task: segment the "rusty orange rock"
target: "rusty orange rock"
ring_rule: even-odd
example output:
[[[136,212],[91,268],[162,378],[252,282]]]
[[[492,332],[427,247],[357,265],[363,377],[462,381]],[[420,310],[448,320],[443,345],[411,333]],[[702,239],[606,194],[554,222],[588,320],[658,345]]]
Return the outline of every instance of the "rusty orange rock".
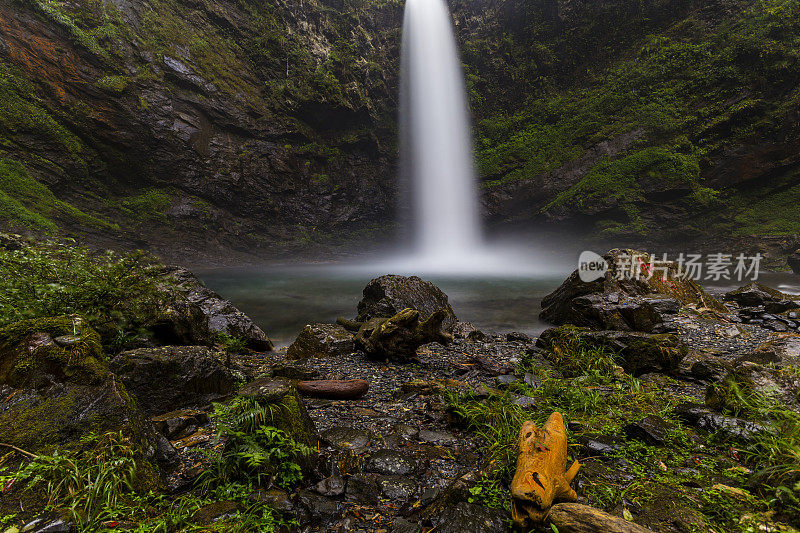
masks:
[[[301,381],[297,383],[297,389],[301,394],[318,398],[331,399],[356,399],[360,398],[366,394],[369,388],[369,382],[359,379],[353,380],[325,380]]]
[[[542,522],[553,503],[557,501],[575,501],[577,497],[570,484],[581,465],[576,461],[566,470],[567,452],[567,436],[562,415],[555,411],[540,430],[532,421],[526,421],[522,426],[518,439],[519,452],[516,472],[511,484],[512,510],[512,518],[518,526],[523,527]]]

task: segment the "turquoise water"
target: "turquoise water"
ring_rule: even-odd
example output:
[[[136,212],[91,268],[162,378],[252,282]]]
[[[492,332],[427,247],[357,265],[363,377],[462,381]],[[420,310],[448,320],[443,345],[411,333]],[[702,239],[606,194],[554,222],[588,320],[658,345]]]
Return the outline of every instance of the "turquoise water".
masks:
[[[355,317],[362,290],[375,274],[349,272],[323,266],[296,266],[238,269],[227,268],[201,270],[196,272],[208,286],[230,300],[257,323],[280,346],[291,343],[305,324],[316,322],[334,322],[337,316]],[[538,320],[541,299],[564,280],[566,274],[535,278],[516,277],[512,278],[460,277],[433,276],[425,277],[444,290],[460,320],[470,322],[484,331],[499,333],[518,331],[536,335],[547,326]]]

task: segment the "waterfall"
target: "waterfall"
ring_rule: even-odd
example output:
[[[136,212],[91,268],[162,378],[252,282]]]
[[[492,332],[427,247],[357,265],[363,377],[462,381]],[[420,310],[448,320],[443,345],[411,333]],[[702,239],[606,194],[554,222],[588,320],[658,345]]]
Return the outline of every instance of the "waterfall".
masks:
[[[471,138],[464,81],[449,12],[444,0],[406,0],[402,42],[400,112],[402,181],[409,209],[406,215],[418,262],[443,268],[448,263],[457,265],[469,257],[473,257],[482,245],[481,226],[472,153]]]

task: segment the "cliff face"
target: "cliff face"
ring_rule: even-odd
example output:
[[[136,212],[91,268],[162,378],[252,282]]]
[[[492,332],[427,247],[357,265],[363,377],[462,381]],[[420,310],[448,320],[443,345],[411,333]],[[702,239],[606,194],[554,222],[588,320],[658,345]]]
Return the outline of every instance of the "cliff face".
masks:
[[[400,0],[286,0],[281,2],[241,0],[0,0],[0,217],[8,227],[83,235],[94,242],[147,246],[185,256],[204,250],[221,255],[235,249],[265,256],[279,250],[297,251],[313,243],[386,236],[393,225],[395,205],[397,80],[402,12]],[[451,0],[475,124],[476,155],[483,186],[485,211],[492,224],[525,227],[576,224],[601,236],[661,239],[729,235],[800,233],[800,7],[797,1],[699,0]]]
[[[0,0],[0,213],[8,225],[46,231],[61,230],[163,249],[236,248],[265,253],[275,244],[302,243],[338,232],[378,229],[393,217],[394,196],[396,75],[402,10],[396,3],[299,0],[277,3],[242,0],[113,0],[83,0],[67,3],[44,0]]]
[[[499,1],[480,4],[460,1],[461,31],[476,122],[476,145],[485,191],[485,208],[493,221],[520,225],[573,224],[596,234],[619,238],[644,237],[657,240],[800,233],[800,48],[800,3],[794,0],[696,2],[692,0],[650,0],[642,3],[625,0],[538,0],[527,2]]]

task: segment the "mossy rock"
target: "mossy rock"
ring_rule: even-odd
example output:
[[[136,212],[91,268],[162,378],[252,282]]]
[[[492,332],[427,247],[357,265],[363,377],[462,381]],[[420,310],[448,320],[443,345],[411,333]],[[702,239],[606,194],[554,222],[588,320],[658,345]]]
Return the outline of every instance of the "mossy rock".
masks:
[[[109,374],[99,335],[87,325],[79,315],[25,320],[0,328],[0,384],[7,384],[16,388],[38,388],[54,383],[72,383],[86,385],[97,384],[103,381]]]
[[[318,444],[318,434],[313,421],[310,417],[294,385],[290,381],[270,378],[260,378],[240,388],[239,396],[251,397],[261,402],[274,404],[280,408],[273,410],[271,425],[285,432],[299,443],[315,448]]]

